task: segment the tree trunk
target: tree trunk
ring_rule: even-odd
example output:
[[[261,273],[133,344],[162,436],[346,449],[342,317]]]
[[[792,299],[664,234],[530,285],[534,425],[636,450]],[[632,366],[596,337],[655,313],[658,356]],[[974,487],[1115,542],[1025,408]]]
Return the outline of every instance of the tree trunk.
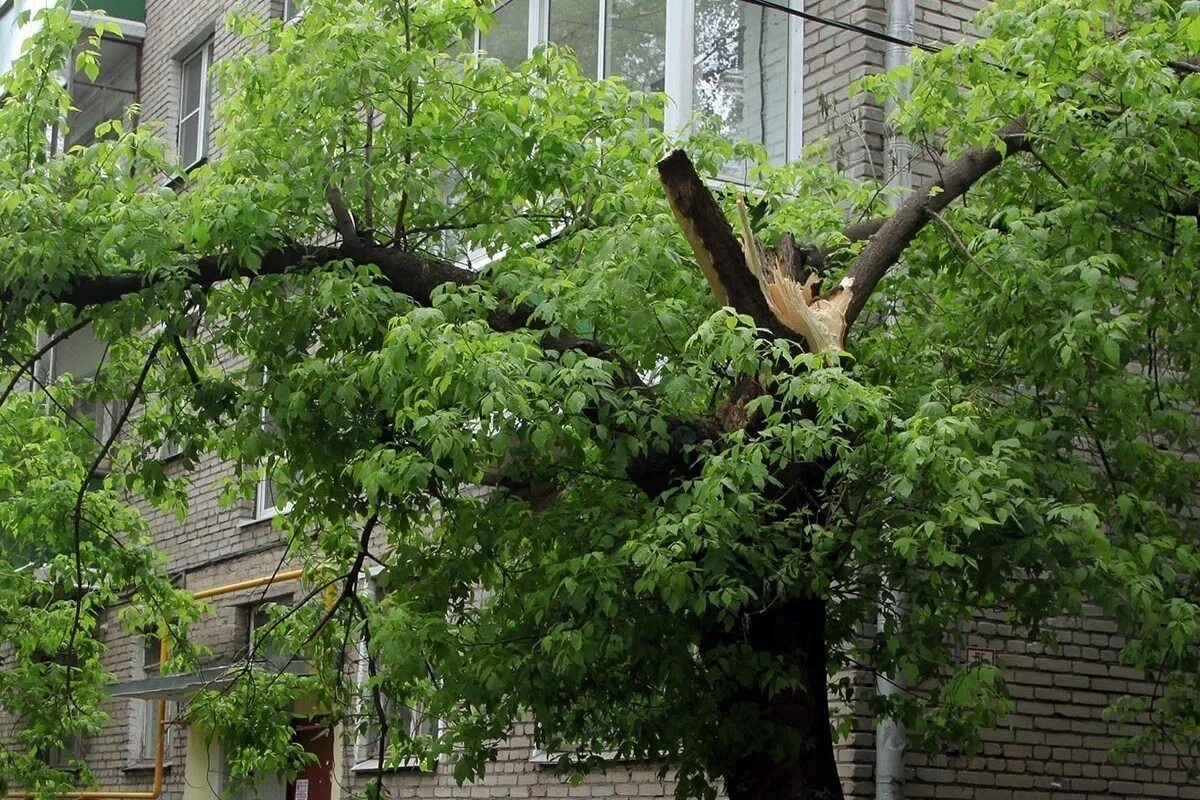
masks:
[[[729,759],[723,775],[729,800],[764,800],[771,797],[792,800],[842,800],[843,793],[834,755],[828,699],[825,602],[817,597],[782,602],[751,617],[745,641],[758,653],[781,656],[797,666],[803,685],[770,696],[758,687],[749,687],[736,693],[729,704],[729,713],[752,713],[771,733],[764,745]]]

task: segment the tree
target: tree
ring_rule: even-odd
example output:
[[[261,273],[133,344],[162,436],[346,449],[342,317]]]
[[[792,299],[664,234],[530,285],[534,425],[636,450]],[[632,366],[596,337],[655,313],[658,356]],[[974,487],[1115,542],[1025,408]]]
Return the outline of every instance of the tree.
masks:
[[[98,442],[69,412],[80,386],[2,396],[3,534],[16,545],[44,542],[53,554],[44,573],[0,561],[0,631],[8,648],[72,660],[32,662],[0,679],[0,703],[21,713],[68,696],[65,712],[33,717],[22,753],[0,756],[4,775],[32,768],[36,749],[97,724],[100,645],[88,612],[131,590],[128,625],[165,624],[179,641],[197,609],[168,584],[130,497],[184,512],[180,479],[168,479],[152,453],[168,434],[190,462],[211,451],[237,465],[234,493],[246,493],[264,468],[292,507],[282,522],[292,553],[308,565],[309,602],[276,619],[271,631],[322,665],[315,678],[279,680],[249,672],[227,693],[198,699],[191,710],[238,744],[234,768],[297,766],[286,746],[287,698],[304,690],[345,714],[347,643],[365,641],[381,735],[395,757],[449,755],[460,779],[473,777],[514,720],[530,715],[546,748],[643,756],[678,770],[681,796],[724,790],[732,797],[839,798],[829,695],[853,691],[845,669],[904,674],[916,691],[873,703],[905,720],[919,742],[965,741],[1011,708],[996,667],[953,664],[946,639],[982,609],[998,609],[1033,636],[1046,619],[1096,602],[1130,638],[1122,658],[1157,675],[1164,690],[1135,749],[1161,738],[1197,745],[1196,666],[1197,315],[1195,297],[1200,19],[1195,2],[1002,1],[981,20],[988,38],[920,57],[908,73],[864,82],[880,96],[913,83],[894,124],[942,164],[939,179],[886,214],[887,188],[856,184],[812,160],[772,169],[759,151],[700,130],[666,158],[660,98],[582,77],[569,54],[548,47],[515,70],[463,51],[459,32],[486,22],[471,0],[314,2],[299,25],[235,23],[259,48],[221,64],[221,158],[182,177],[187,191],[157,188],[170,168],[152,125],[110,124],[90,147],[51,154],[40,132],[64,119],[69,100],[50,74],[75,46],[75,34],[57,10],[3,86],[0,129],[2,351],[12,388],[30,375],[42,332],[92,324],[112,354],[87,390],[123,401],[117,434]],[[752,209],[701,181],[732,157],[757,159]],[[445,735],[415,739],[389,721],[382,696],[442,718]],[[367,560],[379,562],[384,596],[369,602],[360,592]],[[456,263],[481,249],[498,257],[479,270]],[[88,546],[87,523],[109,546]]]

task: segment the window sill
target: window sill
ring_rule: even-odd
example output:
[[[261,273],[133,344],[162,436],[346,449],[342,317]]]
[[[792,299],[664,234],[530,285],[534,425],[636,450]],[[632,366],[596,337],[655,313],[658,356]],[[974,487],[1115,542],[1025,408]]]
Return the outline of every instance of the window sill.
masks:
[[[595,754],[586,754],[569,751],[547,751],[540,748],[534,748],[528,760],[532,764],[545,767],[556,767],[564,756],[582,758],[591,755],[606,763],[629,763],[638,761],[638,758],[631,756],[621,756],[615,751],[605,751]]]
[[[380,772],[386,773],[401,772],[415,772],[428,773],[434,771],[424,769],[418,759],[412,758],[405,759],[397,763],[386,766],[381,770],[378,765],[378,759],[373,758],[359,761],[350,767],[351,772],[357,773]]]
[[[130,773],[149,772],[155,770],[155,765],[153,761],[139,761],[134,763],[128,764],[123,768],[123,772]],[[169,771],[173,765],[172,761],[163,764],[164,771]]]
[[[235,521],[236,528],[241,529],[269,522],[281,515],[287,513],[287,509],[271,509],[273,510],[261,512],[252,517],[242,518]]]
[[[206,155],[186,166],[180,163],[178,167],[174,170],[174,174],[165,176],[166,181],[163,188],[168,188],[178,193],[184,190],[186,187],[190,172],[208,163],[210,158]]]

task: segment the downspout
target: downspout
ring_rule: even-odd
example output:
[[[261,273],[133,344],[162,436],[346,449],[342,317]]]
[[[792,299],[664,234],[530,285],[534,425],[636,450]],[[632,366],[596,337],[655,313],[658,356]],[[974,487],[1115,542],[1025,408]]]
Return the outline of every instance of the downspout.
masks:
[[[903,800],[904,760],[906,742],[906,732],[904,724],[892,718],[883,717],[877,721],[875,736],[875,800]],[[882,698],[888,698],[904,690],[903,675],[889,675],[879,672],[876,676],[876,693]],[[881,607],[877,622],[877,636],[882,633],[886,620],[885,612]],[[896,597],[894,610],[897,616],[904,614],[900,596]]]
[[[885,122],[885,147],[884,160],[887,180],[894,186],[906,191],[912,187],[912,147],[910,142]],[[915,0],[884,0],[887,12],[887,34],[894,38],[909,42],[915,41]],[[885,69],[889,71],[909,63],[911,48],[888,41],[885,52]],[[898,105],[908,99],[911,89],[909,82],[905,81],[885,104],[885,113],[889,118]],[[897,206],[901,198],[894,196],[892,203]]]
[[[906,731],[902,722],[882,717],[876,724],[875,745],[875,800],[902,800],[903,795]],[[894,209],[912,187],[912,145],[885,120],[885,179],[901,191],[890,198]],[[887,33],[894,38],[910,42],[915,40],[915,0],[884,0],[887,13]],[[876,677],[876,692],[882,699],[904,691],[903,676],[878,673]],[[909,47],[888,42],[885,53],[885,68],[890,71],[909,62]],[[910,93],[910,85],[906,80],[885,105],[885,114],[890,118],[898,104],[907,100]],[[904,615],[904,597],[893,591],[891,612],[899,619]],[[882,633],[886,620],[885,608],[881,606],[877,622],[877,636]]]
[[[161,697],[157,702],[158,721],[152,787],[149,791],[97,790],[85,790],[56,793],[48,796],[72,800],[158,800],[163,792],[166,732],[168,724],[166,717],[167,700]],[[303,569],[295,569],[197,591],[192,594],[195,599],[205,599],[248,589],[301,579]],[[40,793],[26,791],[3,794],[4,800],[34,800]],[[163,637],[160,644],[160,663],[165,665],[169,656],[169,638]]]

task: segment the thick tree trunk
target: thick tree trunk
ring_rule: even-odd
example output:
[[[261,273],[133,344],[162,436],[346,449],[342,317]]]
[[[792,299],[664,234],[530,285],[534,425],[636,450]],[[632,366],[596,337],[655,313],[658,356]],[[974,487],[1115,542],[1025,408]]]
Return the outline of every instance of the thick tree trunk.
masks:
[[[749,622],[748,643],[757,652],[785,658],[796,666],[802,678],[802,686],[770,695],[755,686],[738,693],[730,702],[729,713],[751,713],[762,716],[763,728],[773,733],[763,749],[757,748],[733,759],[724,773],[727,794],[733,800],[763,800],[767,798],[793,800],[842,800],[843,793],[834,755],[828,699],[827,657],[825,633],[826,609],[824,601],[816,597],[780,603],[754,616]]]

